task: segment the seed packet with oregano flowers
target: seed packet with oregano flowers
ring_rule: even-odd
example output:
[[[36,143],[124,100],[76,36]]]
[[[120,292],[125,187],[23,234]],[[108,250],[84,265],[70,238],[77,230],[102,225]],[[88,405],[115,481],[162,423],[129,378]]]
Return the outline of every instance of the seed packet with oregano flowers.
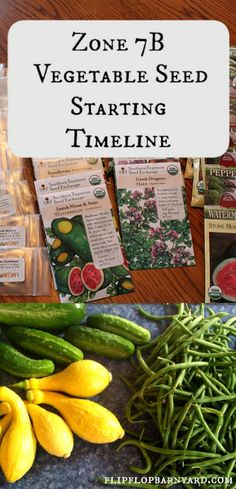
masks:
[[[122,239],[126,254],[131,270],[140,269],[150,269],[191,266],[195,264],[195,259],[189,222],[187,214],[184,183],[179,160],[143,160],[115,159],[115,168],[116,188]]]

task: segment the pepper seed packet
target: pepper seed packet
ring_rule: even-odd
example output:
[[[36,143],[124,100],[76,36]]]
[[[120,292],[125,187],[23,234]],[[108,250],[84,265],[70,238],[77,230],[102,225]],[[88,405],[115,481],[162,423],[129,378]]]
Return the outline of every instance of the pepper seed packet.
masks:
[[[143,160],[135,160],[115,159],[115,168],[116,188],[122,239],[129,264],[131,269],[147,269],[177,267],[190,266],[195,265],[195,260],[189,221],[187,216],[184,184],[180,162],[175,160],[171,161]]]
[[[59,294],[61,302],[86,302],[132,291],[133,287],[127,264],[122,251],[120,239],[115,227],[111,209],[110,201],[105,183],[97,186],[83,187],[58,192],[43,194],[38,191],[38,201],[43,221],[48,249],[55,281]]]

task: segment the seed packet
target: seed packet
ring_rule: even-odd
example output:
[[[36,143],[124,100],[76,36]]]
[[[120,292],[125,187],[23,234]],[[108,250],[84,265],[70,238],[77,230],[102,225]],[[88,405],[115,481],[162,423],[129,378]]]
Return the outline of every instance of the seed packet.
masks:
[[[51,281],[51,277],[47,249],[45,248],[17,248],[13,249],[0,249],[0,295],[15,296],[47,296],[51,294],[51,289],[50,285]]]
[[[1,219],[0,224],[0,248],[13,248],[36,247],[44,247],[44,242],[43,235],[41,226],[40,215],[30,215],[26,216],[15,216]]]
[[[235,47],[231,47],[233,48],[230,48],[230,96],[231,98],[235,98],[236,96],[236,49]]]
[[[13,184],[18,181],[20,180],[24,180],[25,178],[24,171],[20,169],[18,170],[9,171],[7,170],[0,170],[0,186],[4,185],[5,184],[10,185],[8,184]]]
[[[4,63],[1,63],[0,66],[0,78],[5,77],[7,72],[7,71],[6,67]]]
[[[103,170],[92,170],[88,172],[82,171],[84,172],[70,174],[68,175],[39,180],[35,181],[35,186],[36,192],[38,196],[45,194],[51,193],[62,192],[66,190],[74,189],[78,189],[84,187],[88,187],[90,186],[95,187],[105,183]]]
[[[48,249],[54,275],[61,302],[84,302],[129,292],[133,290],[132,282],[122,250],[119,238],[114,225],[109,198],[105,183],[98,186],[83,187],[48,194],[38,195],[39,206],[43,221]]]
[[[0,147],[0,171],[7,171],[22,170],[24,167],[24,162],[23,158],[21,158],[13,154],[12,152],[7,146],[6,142],[1,142]]]
[[[230,130],[230,139],[229,146],[232,148],[236,149],[236,127],[231,127]]]
[[[8,121],[8,110],[5,108],[0,108],[0,132],[5,132],[7,135]]]
[[[205,173],[206,175],[205,206],[205,215],[207,211],[207,206],[216,206],[226,208],[236,209],[236,167],[227,167],[215,165],[206,165]]]
[[[198,158],[194,158],[193,161],[193,180],[192,193],[191,206],[194,207],[204,207],[204,176],[203,178],[204,173],[202,167],[202,159]]]
[[[36,180],[41,179],[46,179],[52,177],[56,177],[80,172],[81,171],[97,170],[103,168],[102,164],[102,160],[98,158],[71,158],[61,159],[57,158],[53,159],[47,159],[33,158],[34,173]]]
[[[7,76],[2,76],[4,77],[0,77],[0,109],[4,109],[8,107],[8,89],[7,80]]]
[[[186,162],[185,172],[184,174],[184,178],[189,179],[193,179],[193,158],[188,158]]]
[[[14,215],[35,214],[37,213],[37,208],[34,195],[29,184],[26,180],[22,180],[13,184],[4,184],[0,185],[0,218]]]
[[[204,164],[205,164],[207,168],[208,165],[217,165],[225,167],[236,167],[236,150],[235,150],[232,148],[228,148],[227,152],[222,155],[218,157],[212,158],[206,158],[202,159]]]
[[[205,302],[236,302],[236,210],[232,211],[225,210],[227,211],[222,211],[223,219],[205,219],[205,287],[206,293]],[[212,210],[212,215],[215,215],[216,211]]]
[[[230,101],[230,127],[236,127],[236,98],[231,98]]]
[[[188,216],[187,217],[184,183],[179,161],[166,161],[150,163],[137,163],[136,161],[115,159],[116,189],[122,238],[127,258],[131,269],[146,269],[191,266],[195,264],[194,254]]]

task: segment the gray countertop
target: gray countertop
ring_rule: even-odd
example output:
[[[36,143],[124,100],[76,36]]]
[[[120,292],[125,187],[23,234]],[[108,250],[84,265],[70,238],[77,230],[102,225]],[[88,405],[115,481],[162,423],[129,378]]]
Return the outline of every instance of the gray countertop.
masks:
[[[118,454],[117,449],[119,442],[111,444],[99,445],[88,443],[75,436],[75,447],[69,459],[62,459],[51,456],[38,446],[36,458],[32,469],[19,481],[13,485],[5,482],[3,474],[0,472],[0,489],[7,489],[12,486],[16,489],[100,489],[105,486],[99,484],[95,481],[102,476],[113,477],[133,475],[128,469],[128,465],[140,463],[136,450],[130,447],[124,448]],[[125,405],[130,393],[129,389],[125,386],[119,378],[119,374],[127,374],[131,364],[127,361],[115,361],[96,356],[96,360],[101,362],[112,372],[113,380],[109,387],[95,399],[112,411],[122,420]],[[137,313],[135,305],[103,305],[89,304],[87,308],[88,314],[96,312],[107,312],[125,317],[149,328],[154,336],[165,327],[165,322],[155,323],[141,317]],[[142,306],[149,312],[158,315],[171,313],[175,311],[174,305],[149,304]],[[224,304],[215,304],[211,307],[216,310],[226,310],[236,316],[236,306]]]

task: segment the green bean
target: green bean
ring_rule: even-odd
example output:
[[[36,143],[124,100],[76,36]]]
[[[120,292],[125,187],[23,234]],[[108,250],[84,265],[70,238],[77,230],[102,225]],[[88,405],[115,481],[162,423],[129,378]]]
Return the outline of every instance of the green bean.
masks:
[[[228,469],[225,474],[225,481],[223,485],[223,489],[227,489],[227,484],[226,480],[230,478],[232,472],[236,461],[234,460],[232,460],[229,464]]]
[[[202,378],[208,386],[210,386],[213,391],[220,395],[224,395],[223,394],[214,384],[204,372],[200,369],[198,369],[197,372]]]
[[[137,311],[144,317],[153,321],[159,321],[167,319],[172,319],[173,317],[173,315],[156,316],[151,314],[144,310],[141,306],[137,306]]]
[[[175,448],[177,441],[177,439],[178,433],[183,422],[188,412],[192,405],[192,400],[190,401],[188,401],[183,409],[182,414],[181,412],[177,423],[173,433],[172,438],[171,448]]]
[[[142,445],[140,441],[134,440],[127,440],[123,442],[120,445],[117,450],[118,451],[125,446],[128,445],[134,446],[138,448],[143,456],[144,459],[146,463],[146,466],[143,468],[133,466],[129,466],[129,469],[136,473],[142,474],[146,474],[150,471],[151,467],[151,460],[147,453],[145,449]]]
[[[194,355],[205,358],[212,358],[225,357],[226,355],[226,353],[225,352],[209,353],[193,350],[190,350],[189,348],[188,353],[191,353],[189,354]],[[232,356],[236,356],[236,351],[229,351],[231,352],[227,352],[227,357]]]
[[[194,402],[199,403],[212,403],[223,402],[232,401],[236,400],[236,394],[232,394],[232,395],[219,396],[213,397],[206,397],[203,399],[198,399]]]
[[[215,459],[219,458],[217,454],[199,451],[193,450],[186,450],[188,451],[183,450],[164,448],[158,447],[148,444],[141,442],[142,447],[152,452],[161,454],[166,455],[174,456],[176,455],[184,457],[187,457],[191,459],[199,458],[200,459],[207,457],[214,459]],[[236,452],[235,455],[236,457]]]
[[[224,416],[226,411],[228,407],[228,403],[225,403],[222,408],[221,412],[221,416],[218,417],[218,422],[217,420],[216,428],[214,434],[217,440],[218,440],[219,435],[220,431],[223,426],[224,422]],[[217,444],[214,442],[213,441],[212,447],[212,451],[215,452],[216,452]],[[222,446],[221,442],[219,440],[219,442],[221,445]]]
[[[155,374],[148,366],[145,361],[142,355],[141,349],[138,346],[136,349],[137,358],[140,365],[144,371],[146,373],[151,376]]]
[[[199,468],[208,467],[215,464],[221,463],[226,461],[231,460],[236,458],[236,452],[232,452],[232,453],[218,457],[217,459],[217,457],[213,459],[213,457],[212,456],[209,460],[203,461],[201,461],[201,465],[199,466],[196,464],[191,465],[191,469]],[[209,453],[208,456],[210,455]],[[211,455],[213,455],[212,453]]]
[[[144,389],[155,379],[159,378],[162,375],[167,373],[176,371],[177,370],[190,368],[195,367],[207,366],[208,364],[209,363],[202,361],[198,361],[200,362],[185,362],[168,366],[163,368],[156,373],[156,374],[151,377],[150,377],[145,381],[141,390],[141,393],[143,393]]]
[[[196,339],[194,342],[199,345],[203,346],[207,348],[215,350],[222,351],[222,344],[221,346],[216,344],[217,343],[212,343],[208,341],[200,339]]]

